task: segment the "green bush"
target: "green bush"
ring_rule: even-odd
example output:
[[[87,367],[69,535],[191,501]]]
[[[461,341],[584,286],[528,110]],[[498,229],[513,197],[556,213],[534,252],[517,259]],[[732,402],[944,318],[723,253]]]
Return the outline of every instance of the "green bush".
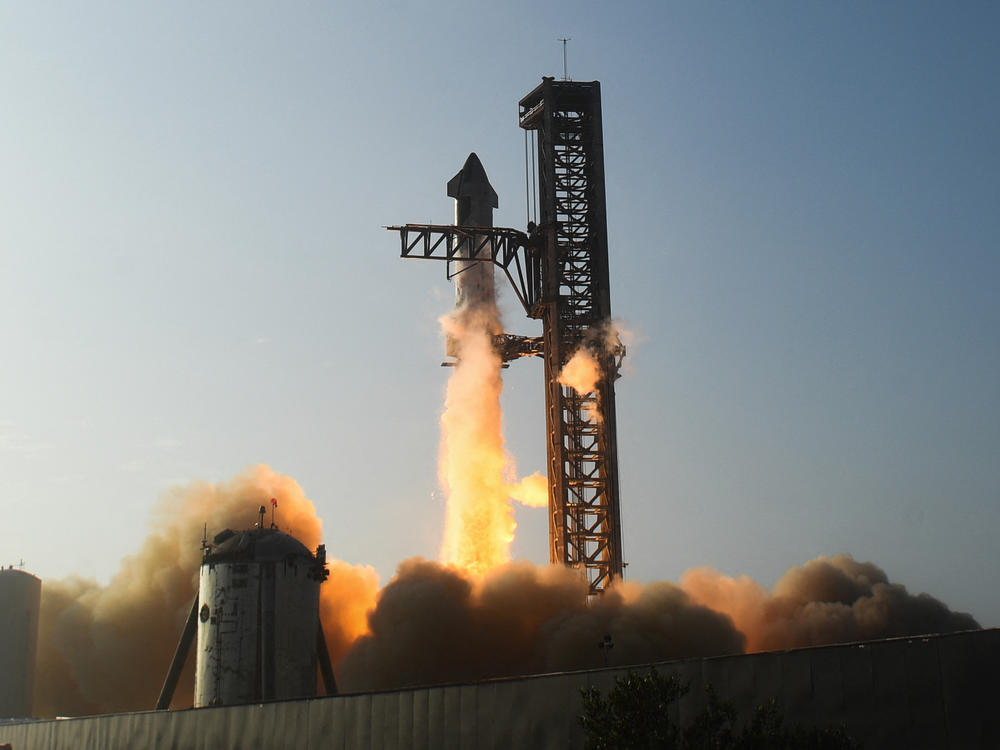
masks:
[[[668,706],[689,692],[689,687],[674,675],[664,676],[652,667],[647,674],[631,672],[618,679],[606,697],[596,687],[582,690],[583,714],[579,719],[587,738],[586,750],[854,750],[860,746],[840,727],[807,728],[786,725],[780,706],[774,699],[756,708],[749,720],[740,722],[733,702],[722,700],[710,685],[706,687],[706,707],[685,726],[680,726],[670,720]]]

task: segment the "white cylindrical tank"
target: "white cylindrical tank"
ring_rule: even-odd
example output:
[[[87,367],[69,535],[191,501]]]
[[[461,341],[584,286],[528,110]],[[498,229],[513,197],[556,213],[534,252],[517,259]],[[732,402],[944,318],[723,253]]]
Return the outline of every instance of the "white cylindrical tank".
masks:
[[[36,653],[37,647],[41,586],[41,581],[35,576],[18,569],[0,569],[0,718],[24,718],[32,716]]]
[[[275,529],[257,528],[242,532],[225,531],[215,537],[214,544],[206,552],[200,572],[195,699],[195,706],[228,705],[267,700],[315,696],[317,680],[317,637],[319,630],[319,585],[325,577],[325,553],[321,546],[315,555],[294,538]]]

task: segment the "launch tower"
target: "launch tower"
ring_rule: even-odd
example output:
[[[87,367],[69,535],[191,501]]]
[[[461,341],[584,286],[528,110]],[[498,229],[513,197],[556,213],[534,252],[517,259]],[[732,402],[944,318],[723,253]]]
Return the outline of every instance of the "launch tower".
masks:
[[[537,133],[537,187],[539,223],[545,234],[540,254],[549,493],[550,562],[585,567],[592,590],[602,589],[621,576],[623,567],[617,453],[614,382],[617,378],[621,347],[607,345],[611,314],[600,82],[575,82],[547,78],[519,102],[519,127]],[[559,382],[559,375],[576,349],[587,345],[600,364],[601,377],[594,392],[582,394]]]
[[[585,570],[592,593],[600,593],[623,573],[614,386],[624,349],[611,328],[610,292],[600,89],[599,82],[560,81],[547,77],[519,103],[519,126],[535,135],[537,164],[537,223],[529,222],[528,231],[488,226],[408,225],[388,228],[400,233],[402,257],[446,260],[449,268],[466,266],[470,261],[491,262],[504,271],[529,317],[543,320],[543,340],[506,334],[497,337],[497,348],[504,360],[534,355],[544,358],[549,502],[549,561]],[[573,355],[584,346],[599,364],[600,377],[593,391],[583,394],[560,382],[560,374]]]

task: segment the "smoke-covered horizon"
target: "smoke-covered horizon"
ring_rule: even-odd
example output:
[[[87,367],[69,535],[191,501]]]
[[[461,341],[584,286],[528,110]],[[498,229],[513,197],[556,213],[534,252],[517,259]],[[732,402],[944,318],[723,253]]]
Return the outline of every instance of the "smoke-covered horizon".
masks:
[[[792,566],[770,591],[746,576],[730,577],[710,568],[693,568],[678,582],[620,583],[596,600],[589,599],[585,579],[574,570],[517,560],[478,575],[417,557],[402,561],[392,579],[379,590],[377,573],[368,566],[330,559],[330,577],[321,587],[321,616],[339,685],[346,692],[604,666],[727,654],[979,628],[972,615],[955,612],[929,594],[912,595],[875,564],[840,555]],[[203,529],[251,528],[259,505],[278,499],[278,526],[313,549],[322,541],[322,525],[311,502],[295,480],[261,464],[224,483],[197,482],[170,490],[154,508],[152,532],[106,586],[75,577],[43,581],[36,686],[36,714],[46,716],[146,710],[154,705],[197,588]],[[194,654],[193,649],[172,703],[176,707],[191,706]],[[605,635],[611,636],[613,649],[598,648]]]

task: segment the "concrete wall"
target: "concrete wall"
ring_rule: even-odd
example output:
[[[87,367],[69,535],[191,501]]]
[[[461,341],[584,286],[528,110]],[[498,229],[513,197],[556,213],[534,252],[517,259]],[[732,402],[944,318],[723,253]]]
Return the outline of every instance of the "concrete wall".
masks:
[[[144,713],[0,726],[0,744],[11,743],[11,750],[105,750],[109,748],[180,748],[221,750],[256,747],[279,750],[395,748],[583,748],[583,737],[576,720],[581,708],[580,689],[594,684],[607,690],[626,669],[609,669],[526,678],[255,705]],[[781,701],[791,722],[843,723],[870,748],[985,748],[1000,748],[1000,719],[996,710],[1000,696],[1000,629],[958,634],[884,641],[763,654],[682,661],[659,665],[660,670],[677,672],[691,682],[691,693],[672,710],[681,721],[700,710],[704,686],[708,682],[746,711],[774,696]]]
[[[32,713],[35,666],[38,633],[41,581],[34,576],[21,570],[7,568],[0,571],[0,717],[30,717]]]

